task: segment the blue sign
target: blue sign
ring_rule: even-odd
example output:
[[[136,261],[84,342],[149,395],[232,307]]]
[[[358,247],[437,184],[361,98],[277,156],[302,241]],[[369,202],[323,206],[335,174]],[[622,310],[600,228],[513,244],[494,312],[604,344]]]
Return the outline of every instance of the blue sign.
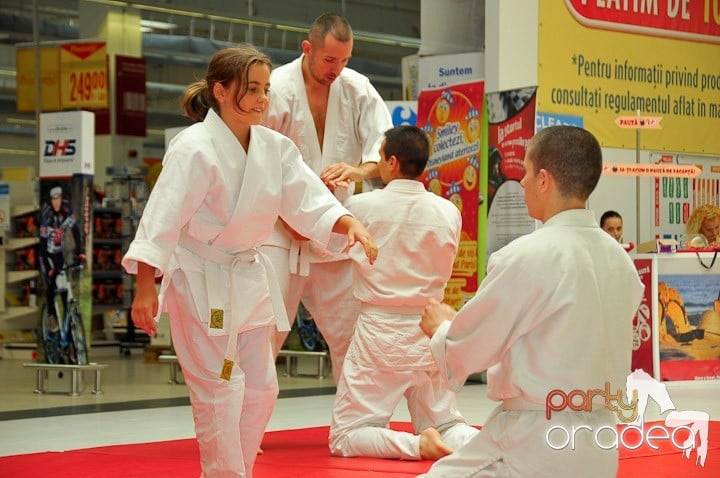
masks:
[[[536,117],[536,132],[548,127],[553,126],[565,125],[568,126],[584,127],[584,122],[583,117],[570,115],[556,114],[537,112]]]
[[[391,114],[393,126],[406,125],[404,124],[417,125],[417,101],[388,101],[386,103]]]

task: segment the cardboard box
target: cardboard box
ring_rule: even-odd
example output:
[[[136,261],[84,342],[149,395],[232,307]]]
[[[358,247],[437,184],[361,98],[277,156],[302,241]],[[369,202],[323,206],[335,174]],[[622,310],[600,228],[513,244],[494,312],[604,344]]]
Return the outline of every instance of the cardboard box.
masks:
[[[637,251],[639,253],[674,253],[677,251],[678,243],[675,239],[657,239],[655,240],[643,242],[638,244]]]

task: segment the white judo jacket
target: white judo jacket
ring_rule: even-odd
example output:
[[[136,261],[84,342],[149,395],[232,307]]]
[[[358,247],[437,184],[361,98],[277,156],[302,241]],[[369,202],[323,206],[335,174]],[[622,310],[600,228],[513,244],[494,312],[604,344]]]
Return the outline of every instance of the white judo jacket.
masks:
[[[214,111],[210,110],[204,120],[185,129],[173,139],[164,158],[162,171],[145,208],[135,237],[122,261],[124,268],[130,273],[137,273],[137,263],[141,261],[155,267],[157,275],[164,274],[160,295],[161,300],[174,272],[182,269],[191,287],[199,321],[207,323],[210,335],[225,335],[273,323],[278,306],[274,310],[268,285],[267,261],[259,260],[255,248],[268,238],[279,215],[300,233],[325,245],[329,240],[332,227],[341,216],[349,214],[302,160],[296,147],[287,137],[262,126],[252,126],[248,154],[231,131]],[[243,258],[230,264],[215,264],[180,245],[182,235],[223,254]],[[232,317],[219,328],[211,326],[210,308],[222,308]],[[222,303],[209,303],[209,294]],[[237,308],[230,305],[232,297],[237,297]]]
[[[470,374],[488,369],[488,398],[495,400],[519,399],[543,409],[548,394],[554,389],[573,390],[603,389],[607,380],[614,389],[624,385],[630,370],[632,343],[632,320],[639,305],[644,287],[628,254],[598,226],[591,210],[568,210],[555,215],[534,232],[516,239],[490,257],[487,273],[476,294],[456,315],[454,319],[443,323],[432,338],[431,347],[442,374],[453,389],[458,390]]]
[[[395,179],[381,189],[347,199],[346,206],[374,237],[379,250],[376,262],[372,264],[355,248],[348,251],[353,263],[354,297],[365,305],[376,306],[387,313],[397,310],[398,314],[389,321],[385,315],[382,320],[362,308],[348,355],[355,363],[366,364],[382,370],[420,370],[435,369],[435,364],[430,353],[429,340],[418,326],[418,316],[431,299],[442,301],[446,285],[451,276],[454,262],[460,240],[462,221],[460,212],[452,202],[426,190],[422,181]],[[417,308],[417,315],[406,312]]]
[[[323,145],[319,144],[318,136],[310,109],[302,72],[302,55],[292,62],[274,69],[271,75],[270,101],[264,124],[292,139],[299,149],[306,164],[319,176],[323,169],[330,165],[342,162],[355,166],[368,162],[379,162],[379,149],[384,138],[383,132],[393,127],[392,119],[383,99],[365,76],[346,67],[330,86],[324,134]],[[266,244],[290,248],[291,237],[279,224]],[[353,193],[352,188],[337,188],[334,193],[341,202]]]

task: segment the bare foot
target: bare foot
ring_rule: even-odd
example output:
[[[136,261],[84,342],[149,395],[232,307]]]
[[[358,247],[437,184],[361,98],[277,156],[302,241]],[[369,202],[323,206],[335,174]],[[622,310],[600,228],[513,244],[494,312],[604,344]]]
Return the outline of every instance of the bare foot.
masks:
[[[454,452],[454,450],[444,443],[441,438],[440,434],[435,428],[427,428],[420,433],[420,457],[424,460],[436,460]]]

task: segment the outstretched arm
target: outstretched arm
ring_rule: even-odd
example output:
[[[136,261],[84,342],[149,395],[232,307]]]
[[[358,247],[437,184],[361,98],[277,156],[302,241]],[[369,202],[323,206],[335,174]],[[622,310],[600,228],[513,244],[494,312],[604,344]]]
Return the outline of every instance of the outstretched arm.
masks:
[[[359,221],[352,216],[345,215],[340,217],[333,227],[332,231],[339,234],[346,234],[348,239],[348,244],[343,252],[346,252],[358,242],[362,245],[369,260],[370,264],[374,263],[377,257],[378,249],[371,235]]]
[[[379,177],[379,171],[377,162],[367,162],[355,167],[345,163],[335,163],[325,168],[320,175],[321,180],[326,184],[332,192],[338,187],[348,187],[354,182],[361,181],[374,178]]]

